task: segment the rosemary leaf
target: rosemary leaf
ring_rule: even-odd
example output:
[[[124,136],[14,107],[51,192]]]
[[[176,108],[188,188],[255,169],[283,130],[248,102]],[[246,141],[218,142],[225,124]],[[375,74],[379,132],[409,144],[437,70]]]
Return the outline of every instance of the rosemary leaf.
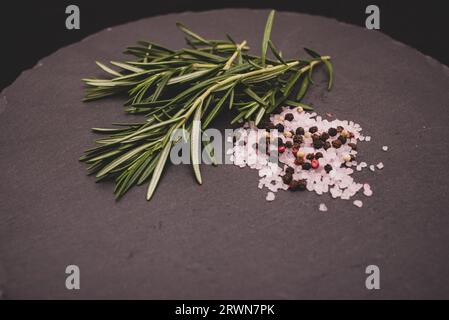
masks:
[[[200,161],[199,158],[201,154],[200,149],[200,143],[201,121],[201,103],[197,108],[194,114],[190,140],[191,142],[191,154],[192,164],[195,176],[198,183],[202,185],[202,180],[199,165]]]
[[[148,187],[146,199],[150,200],[153,195],[155,190],[157,186],[164,167],[171,149],[171,142],[167,142],[165,146],[161,153],[156,166],[152,175],[152,177],[150,183]]]
[[[266,24],[263,37],[262,44],[261,63],[262,67],[266,66],[265,65],[267,51],[268,47],[268,43],[270,39],[271,32],[274,18],[275,11],[273,9],[269,14]]]

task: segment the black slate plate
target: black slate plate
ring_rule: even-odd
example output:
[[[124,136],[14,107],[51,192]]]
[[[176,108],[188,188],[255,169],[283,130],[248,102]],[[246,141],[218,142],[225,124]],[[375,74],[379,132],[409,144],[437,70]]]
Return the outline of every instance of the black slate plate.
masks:
[[[304,56],[301,47],[306,46],[333,57],[336,75],[334,91],[326,92],[324,76],[318,75],[318,84],[307,97],[320,113],[331,112],[339,118],[357,121],[374,140],[362,145],[362,158],[369,163],[385,162],[385,169],[375,173],[366,172],[356,175],[360,181],[369,181],[375,193],[359,210],[349,201],[334,201],[327,195],[320,197],[312,193],[278,193],[276,201],[267,204],[264,193],[257,188],[257,172],[232,166],[202,167],[204,186],[195,185],[191,167],[185,166],[169,167],[152,201],[144,201],[145,188],[134,189],[120,202],[114,202],[112,184],[95,184],[93,178],[85,176],[85,166],[77,161],[82,151],[91,145],[94,137],[89,128],[129,119],[122,111],[122,97],[88,104],[80,102],[83,95],[81,78],[99,74],[94,60],[106,61],[120,58],[119,52],[137,39],[149,39],[173,47],[184,46],[183,37],[176,29],[175,22],[180,21],[210,38],[221,38],[227,31],[238,40],[246,39],[258,51],[268,10],[222,10],[209,12],[168,15],[142,20],[103,31],[80,42],[57,51],[31,70],[25,72],[0,96],[0,166],[2,174],[0,188],[0,288],[6,298],[260,298],[284,299],[305,298],[449,298],[449,238],[447,157],[448,151],[449,69],[376,31],[370,31],[323,18],[300,14],[278,13],[272,36],[286,57]],[[74,263],[81,268],[81,291],[65,290],[65,267]],[[365,287],[365,266],[377,264],[381,271],[381,291],[368,291]],[[330,212],[322,213],[317,209],[320,202],[326,202]],[[390,147],[388,154],[381,151],[382,144]],[[225,116],[217,126],[225,128]]]

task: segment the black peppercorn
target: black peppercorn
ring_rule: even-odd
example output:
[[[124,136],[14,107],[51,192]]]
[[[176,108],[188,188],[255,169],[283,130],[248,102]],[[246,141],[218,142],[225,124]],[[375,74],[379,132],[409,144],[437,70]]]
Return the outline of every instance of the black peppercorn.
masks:
[[[284,119],[288,121],[292,121],[294,118],[293,114],[289,113],[287,113],[284,117]]]
[[[279,123],[274,127],[280,132],[284,132],[284,126],[280,123]]]
[[[286,147],[288,148],[292,148],[293,144],[291,141],[287,141],[285,144]]]
[[[315,157],[316,156],[312,153],[308,153],[306,156],[306,159],[309,160],[313,160]]]
[[[289,190],[293,191],[297,191],[298,190],[299,182],[296,180],[294,180],[290,182],[289,186]]]
[[[316,133],[314,134],[313,134],[311,138],[312,138],[313,141],[318,140],[320,140],[320,135]]]
[[[292,175],[294,173],[294,169],[291,167],[287,167],[285,171],[287,172],[285,173]]]
[[[336,136],[338,132],[337,133],[337,129],[333,128],[329,128],[328,130],[328,134],[332,137]]]
[[[341,135],[338,137],[338,141],[339,139],[343,145],[344,144],[347,142],[347,138]]]
[[[331,143],[328,141],[326,141],[323,146],[324,149],[327,150],[330,148],[331,148]]]
[[[334,140],[332,143],[332,146],[337,149],[341,147],[342,143],[341,141],[337,139],[338,140]]]
[[[310,170],[311,168],[311,164],[307,162],[306,162],[302,164],[302,169],[305,170]]]
[[[324,142],[328,139],[329,139],[330,136],[329,135],[327,132],[323,132],[320,137],[320,139]]]
[[[326,173],[328,173],[333,169],[331,165],[329,164],[328,164],[324,166],[324,171],[325,169]]]
[[[348,143],[348,147],[349,145],[352,149],[353,150],[357,150],[357,145],[354,143]]]
[[[319,149],[323,147],[323,141],[318,139],[313,141],[313,145],[315,149]]]
[[[303,137],[300,135],[294,135],[293,138],[293,142],[295,143],[299,143],[299,144],[303,142]]]
[[[289,190],[294,191],[302,191],[306,190],[306,184],[307,186],[306,180],[293,180],[289,185]]]
[[[315,159],[318,159],[323,158],[323,154],[321,152],[317,152],[316,154],[315,152]]]
[[[293,178],[291,174],[286,173],[282,178],[282,179],[285,184],[289,184],[291,183]]]
[[[297,181],[299,182],[298,185],[298,190],[300,191],[304,191],[306,190],[307,182],[305,179]]]
[[[301,158],[296,158],[294,162],[296,164],[294,165],[301,166],[304,164],[304,160]]]
[[[305,131],[304,132],[304,128],[300,127],[298,127],[295,132],[297,136],[298,135],[304,135]]]
[[[317,126],[313,126],[309,128],[309,132],[313,134],[314,133],[318,131],[318,130]]]

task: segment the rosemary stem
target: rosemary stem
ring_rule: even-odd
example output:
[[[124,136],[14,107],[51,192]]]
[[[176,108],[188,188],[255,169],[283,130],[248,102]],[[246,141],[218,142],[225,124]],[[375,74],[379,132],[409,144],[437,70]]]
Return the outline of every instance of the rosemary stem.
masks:
[[[247,41],[245,40],[240,44],[238,45],[235,51],[231,57],[229,59],[223,68],[223,70],[228,70],[231,66],[233,62],[241,51],[244,46],[246,45]]]
[[[294,61],[284,65],[270,66],[266,67],[262,69],[256,70],[241,74],[234,75],[211,86],[200,96],[197,98],[184,116],[177,125],[173,127],[173,131],[170,132],[170,134],[175,130],[182,126],[190,117],[192,114],[202,103],[210,94],[221,87],[233,82],[242,80],[249,77],[271,72],[279,70],[286,69],[286,70],[299,64],[299,61]],[[310,69],[315,65],[320,63],[324,60],[329,60],[331,56],[322,56],[320,60],[315,60],[311,61],[308,65],[301,68],[300,71],[301,73],[306,71]],[[242,43],[244,47],[245,41]],[[183,110],[178,111],[182,112]]]

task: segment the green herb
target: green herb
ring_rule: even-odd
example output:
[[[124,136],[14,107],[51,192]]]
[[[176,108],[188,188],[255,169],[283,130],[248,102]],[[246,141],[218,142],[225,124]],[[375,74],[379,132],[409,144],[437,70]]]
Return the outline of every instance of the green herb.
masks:
[[[229,36],[224,40],[211,40],[205,39],[178,22],[177,26],[186,36],[187,48],[172,50],[156,43],[141,41],[135,46],[130,47],[124,52],[135,58],[124,62],[111,61],[111,66],[119,67],[118,71],[99,62],[96,63],[110,77],[102,79],[83,79],[87,87],[85,102],[121,93],[127,96],[125,111],[130,114],[140,114],[145,117],[141,123],[117,124],[114,129],[93,128],[94,132],[109,135],[96,141],[98,146],[86,151],[80,160],[90,165],[88,172],[96,175],[98,180],[114,179],[116,183],[115,193],[117,198],[121,197],[133,186],[149,182],[147,200],[151,199],[160,179],[174,141],[170,138],[176,129],[185,129],[188,133],[183,139],[190,140],[193,170],[198,184],[202,183],[199,162],[201,152],[200,137],[202,133],[224,109],[237,113],[232,123],[242,120],[254,120],[257,125],[267,115],[281,105],[302,106],[308,110],[312,108],[300,102],[311,83],[311,75],[316,65],[324,64],[329,76],[328,90],[332,85],[333,71],[329,56],[323,56],[310,49],[304,49],[312,57],[308,60],[286,60],[270,40],[274,14],[273,10],[268,17],[263,37],[261,56],[250,55],[246,40],[238,44]],[[210,143],[203,144],[213,162],[214,151]],[[273,60],[266,56],[269,47],[273,55]]]

